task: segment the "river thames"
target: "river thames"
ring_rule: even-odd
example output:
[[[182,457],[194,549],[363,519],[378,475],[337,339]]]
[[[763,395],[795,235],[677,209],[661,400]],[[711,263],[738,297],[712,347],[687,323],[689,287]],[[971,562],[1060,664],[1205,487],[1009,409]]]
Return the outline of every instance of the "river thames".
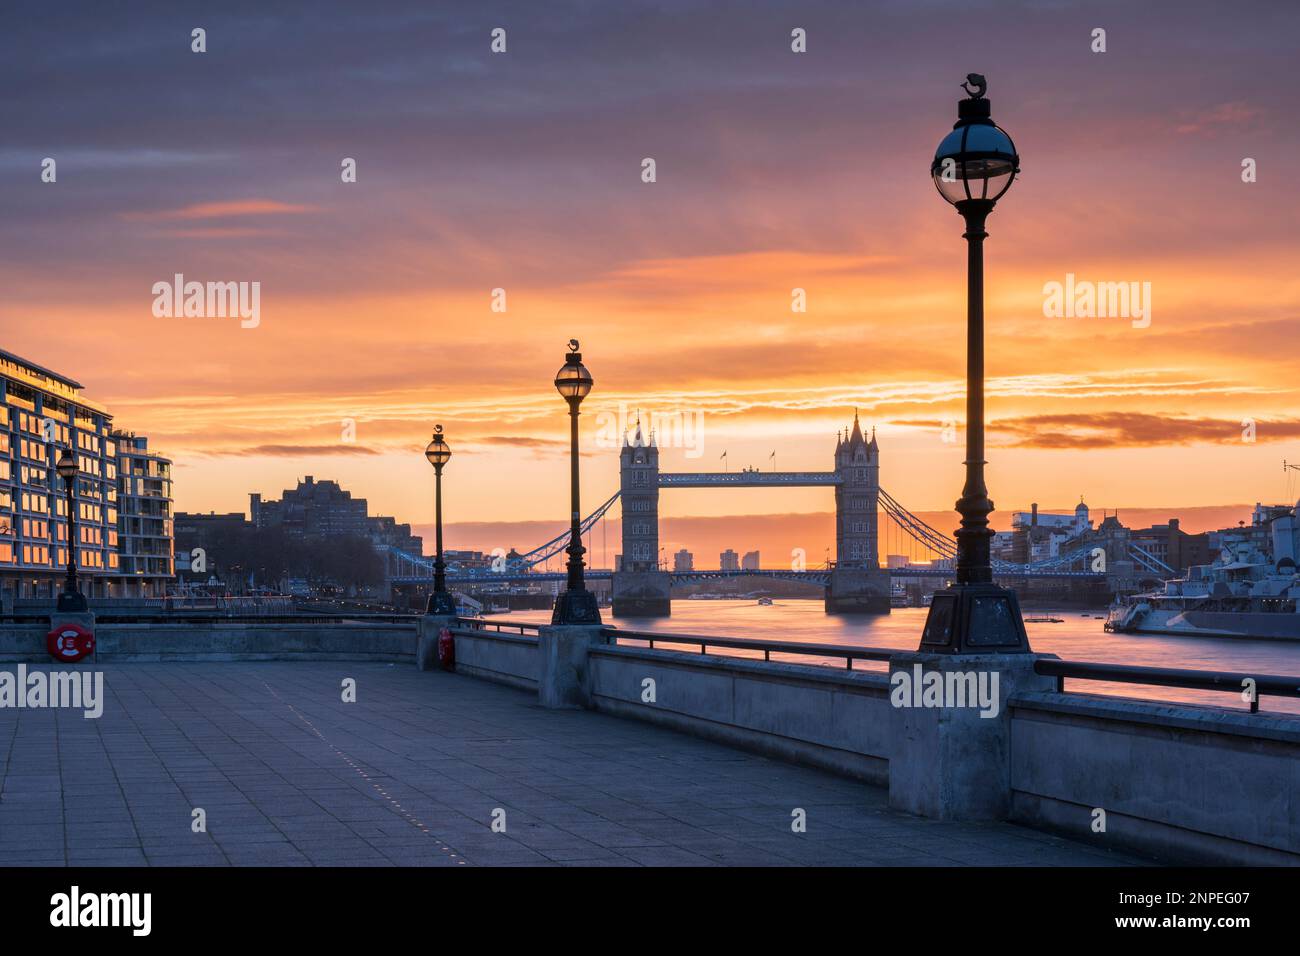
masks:
[[[628,630],[738,637],[747,639],[830,644],[916,650],[928,609],[901,608],[880,616],[837,616],[825,614],[821,600],[777,599],[768,607],[743,598],[739,600],[674,600],[671,618],[639,619],[614,618],[606,608],[602,612],[606,623]],[[1174,668],[1300,676],[1300,643],[1105,633],[1103,629],[1104,610],[1075,610],[1050,612],[1060,623],[1025,623],[1033,650],[1056,655],[1064,659]],[[1069,680],[1066,690],[1246,708],[1238,694],[1153,686]],[[1261,702],[1261,711],[1300,713],[1300,699],[1265,697]],[[520,610],[499,616],[503,619],[549,623],[550,610]],[[843,662],[798,656],[783,658],[792,662],[843,666]],[[883,662],[855,661],[855,670],[885,670]],[[762,657],[745,652],[711,648],[709,653]],[[1030,610],[1028,617],[1049,617],[1049,612]]]

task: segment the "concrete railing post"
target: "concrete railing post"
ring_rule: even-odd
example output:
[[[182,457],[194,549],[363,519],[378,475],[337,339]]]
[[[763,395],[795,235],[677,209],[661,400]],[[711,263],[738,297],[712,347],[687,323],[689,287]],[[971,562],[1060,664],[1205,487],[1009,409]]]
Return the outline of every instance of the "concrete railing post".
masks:
[[[445,627],[453,627],[456,623],[457,617],[448,615],[426,615],[419,617],[416,653],[416,663],[419,670],[429,670],[437,668],[437,644],[440,631]]]
[[[549,709],[590,707],[589,651],[591,647],[605,643],[604,627],[596,625],[553,625],[539,628],[539,659],[538,692],[540,705]]]
[[[1011,810],[1011,721],[1009,701],[1020,693],[1054,690],[1055,678],[1034,674],[1034,660],[1055,655],[1020,654],[956,655],[901,652],[890,660],[891,750],[889,757],[889,799],[891,807],[923,816],[949,820],[1006,820]]]

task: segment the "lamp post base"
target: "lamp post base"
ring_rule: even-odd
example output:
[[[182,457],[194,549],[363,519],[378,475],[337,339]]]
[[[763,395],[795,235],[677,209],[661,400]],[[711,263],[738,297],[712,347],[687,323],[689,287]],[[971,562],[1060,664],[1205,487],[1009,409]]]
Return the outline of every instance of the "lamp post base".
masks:
[[[586,590],[565,590],[558,595],[553,612],[552,625],[598,625],[602,623],[598,603],[594,594]]]
[[[425,614],[456,617],[458,613],[454,597],[448,591],[434,591],[429,596]]]
[[[88,605],[85,596],[78,591],[63,591],[58,596],[56,610],[60,612],[73,613],[83,613],[88,611]]]
[[[943,654],[1004,654],[1031,653],[1016,593],[990,582],[985,583],[955,584],[934,594],[919,648],[920,652]]]

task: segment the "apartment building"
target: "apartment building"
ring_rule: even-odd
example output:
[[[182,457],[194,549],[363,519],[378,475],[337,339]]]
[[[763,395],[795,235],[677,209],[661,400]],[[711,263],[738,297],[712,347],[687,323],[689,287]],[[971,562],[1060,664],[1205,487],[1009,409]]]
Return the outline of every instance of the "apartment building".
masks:
[[[152,455],[154,473],[165,483],[120,484],[120,462],[127,461],[133,476],[139,462],[134,435],[124,456],[108,409],[83,395],[80,382],[4,350],[0,350],[0,594],[5,598],[54,599],[62,589],[70,545],[75,556],[81,592],[90,598],[161,595],[171,572],[170,461]],[[150,564],[142,566],[133,558],[124,568],[121,527],[121,487],[131,488],[128,517],[157,519],[147,525],[128,520],[132,543],[149,538]],[[80,468],[73,490],[78,540],[69,543],[66,490],[54,467],[64,449],[71,449]],[[136,495],[137,486],[143,491],[165,490],[164,494]],[[147,509],[138,499],[148,497]]]
[[[113,431],[112,435],[117,449],[118,529],[119,567],[125,580],[132,583],[131,591],[138,596],[162,596],[175,575],[173,551],[174,537],[171,460],[148,449],[148,439],[133,432]]]

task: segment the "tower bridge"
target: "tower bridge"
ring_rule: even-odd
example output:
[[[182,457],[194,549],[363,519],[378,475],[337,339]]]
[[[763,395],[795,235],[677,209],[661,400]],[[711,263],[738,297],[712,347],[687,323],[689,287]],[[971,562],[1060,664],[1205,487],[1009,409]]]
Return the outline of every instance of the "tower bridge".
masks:
[[[620,448],[620,487],[580,523],[581,534],[588,535],[618,501],[622,503],[622,565],[614,572],[588,569],[587,579],[611,579],[616,616],[669,616],[671,585],[745,576],[788,579],[823,586],[828,612],[889,613],[890,578],[951,580],[954,570],[936,565],[881,569],[878,558],[878,526],[881,515],[937,559],[955,559],[954,537],[929,525],[878,485],[880,451],[874,435],[864,436],[856,414],[851,428],[839,434],[830,471],[662,472],[659,467],[659,447],[637,427]],[[831,487],[835,496],[836,558],[827,567],[807,570],[721,571],[670,572],[659,566],[659,493],[666,488]],[[1040,579],[1086,582],[1106,581],[1113,574],[1095,568],[1099,546],[1113,566],[1172,576],[1174,571],[1129,541],[1124,535],[1091,539],[1057,555],[1021,565],[993,559],[993,574],[1012,583]],[[568,528],[523,555],[513,551],[494,560],[490,568],[448,567],[447,582],[454,585],[537,583],[564,580],[565,574],[539,570],[568,546]],[[386,547],[389,582],[398,586],[427,584],[432,578],[432,560]]]
[[[889,574],[878,567],[877,522],[879,495],[879,448],[873,432],[869,440],[864,436],[856,411],[851,429],[837,440],[832,470],[824,472],[768,472],[749,470],[733,473],[663,473],[659,467],[659,450],[652,434],[647,440],[638,422],[634,435],[625,438],[620,454],[620,494],[622,502],[622,565],[613,574],[613,613],[618,616],[669,616],[671,605],[670,593],[674,575],[659,567],[659,492],[671,488],[802,487],[832,487],[835,494],[836,561],[824,574],[826,588],[825,607],[828,612],[890,613]]]

